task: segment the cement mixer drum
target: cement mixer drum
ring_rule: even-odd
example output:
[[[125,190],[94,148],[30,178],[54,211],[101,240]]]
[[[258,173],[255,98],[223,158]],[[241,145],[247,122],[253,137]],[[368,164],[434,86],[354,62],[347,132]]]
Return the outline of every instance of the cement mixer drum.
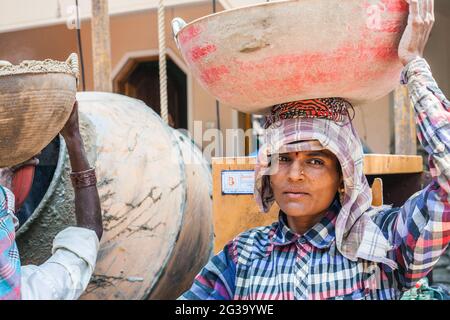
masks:
[[[101,93],[79,93],[77,97],[79,104],[81,130],[90,162],[96,168],[104,222],[104,233],[95,271],[91,282],[81,299],[174,299],[190,287],[195,276],[207,262],[212,252],[212,187],[210,171],[199,150],[187,137],[163,124],[159,116],[141,101],[115,94]],[[23,263],[42,263],[50,254],[51,243],[55,234],[74,221],[73,191],[68,176],[70,169],[67,153],[62,142],[59,152],[59,160],[47,191],[29,219],[23,224],[18,234]]]

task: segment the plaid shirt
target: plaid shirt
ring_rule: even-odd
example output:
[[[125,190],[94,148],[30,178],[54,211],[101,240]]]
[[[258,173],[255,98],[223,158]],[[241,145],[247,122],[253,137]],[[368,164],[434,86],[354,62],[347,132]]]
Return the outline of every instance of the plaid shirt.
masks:
[[[396,270],[386,264],[359,258],[355,261],[347,259],[336,248],[335,227],[339,205],[338,201],[333,204],[325,217],[304,235],[294,234],[287,225],[284,214],[280,213],[279,221],[270,226],[257,228],[242,233],[225,246],[224,250],[212,259],[196,278],[191,289],[179,299],[262,299],[266,300],[289,299],[398,299],[404,291],[414,286],[417,281],[428,274],[448,246],[450,239],[450,134],[449,126],[450,104],[433,79],[430,68],[424,59],[417,59],[406,66],[402,74],[402,83],[407,84],[416,114],[419,140],[429,155],[430,172],[434,179],[426,188],[412,196],[401,208],[385,208],[374,213],[371,218],[392,246],[386,257],[398,263]]]
[[[17,246],[15,242],[15,229],[17,220],[13,214],[14,210],[14,196],[11,191],[0,186],[0,300],[9,300],[20,299],[21,278],[20,267],[20,260]]]

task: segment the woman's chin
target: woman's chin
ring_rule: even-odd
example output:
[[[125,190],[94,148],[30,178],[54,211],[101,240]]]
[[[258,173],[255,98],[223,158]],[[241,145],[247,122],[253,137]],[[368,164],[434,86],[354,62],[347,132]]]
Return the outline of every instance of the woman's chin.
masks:
[[[282,209],[283,212],[287,215],[293,217],[298,217],[307,216],[311,215],[311,208],[307,205],[302,203],[294,202],[290,202],[292,203],[285,204]]]

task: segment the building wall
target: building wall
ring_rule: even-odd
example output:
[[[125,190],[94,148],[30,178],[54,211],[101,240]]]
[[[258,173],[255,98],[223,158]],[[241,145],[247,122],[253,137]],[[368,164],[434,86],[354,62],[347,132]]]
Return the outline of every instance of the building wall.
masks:
[[[0,0],[0,28],[0,32],[7,32],[58,24],[65,23],[72,23],[73,18],[76,16],[75,4],[75,0],[13,0]],[[110,15],[114,15],[157,8],[159,5],[159,0],[108,0],[109,11]],[[78,0],[80,18],[86,19],[91,17],[91,0]],[[163,4],[167,7],[172,6],[188,5],[201,2],[207,3],[210,0],[165,0]]]

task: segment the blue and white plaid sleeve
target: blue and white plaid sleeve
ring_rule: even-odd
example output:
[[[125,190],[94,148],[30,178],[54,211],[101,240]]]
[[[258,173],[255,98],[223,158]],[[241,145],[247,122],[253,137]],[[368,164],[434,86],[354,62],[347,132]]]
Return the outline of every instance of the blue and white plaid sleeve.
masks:
[[[4,187],[0,186],[0,300],[15,300],[21,298],[21,267],[19,254],[15,239],[15,233],[16,223],[14,213],[14,196],[11,191]]]
[[[411,100],[414,105],[419,140],[429,155],[429,162],[430,170],[433,180],[426,188],[412,196],[400,209],[394,209],[379,215],[375,220],[394,246],[391,258],[398,262],[399,268],[400,283],[406,288],[411,288],[419,280],[428,274],[446,249],[450,241],[450,115],[450,103],[439,88],[432,76],[431,69],[425,60],[420,58],[413,61],[406,66],[402,74],[402,84],[407,84]]]
[[[231,256],[230,247],[231,249],[231,244],[229,244],[217,255],[213,257],[207,265],[206,265],[195,279],[191,289],[183,294],[178,300],[232,300],[234,295],[235,287],[235,279],[236,265]]]

